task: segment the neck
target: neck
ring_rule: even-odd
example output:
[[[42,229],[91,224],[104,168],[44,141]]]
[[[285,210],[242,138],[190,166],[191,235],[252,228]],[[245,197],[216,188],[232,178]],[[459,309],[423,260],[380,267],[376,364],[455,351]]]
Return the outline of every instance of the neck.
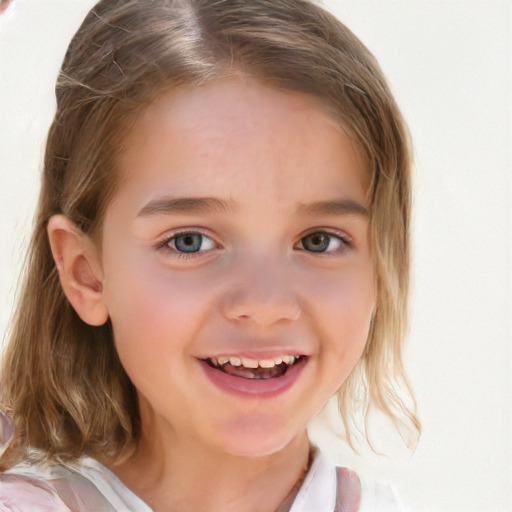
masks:
[[[186,510],[197,512],[274,512],[288,509],[306,471],[309,460],[309,442],[305,431],[277,453],[254,457],[235,456],[182,438],[175,432],[170,436],[152,431],[151,436],[142,434],[137,450],[131,458],[121,465],[110,467],[127,486],[156,512],[174,512]]]

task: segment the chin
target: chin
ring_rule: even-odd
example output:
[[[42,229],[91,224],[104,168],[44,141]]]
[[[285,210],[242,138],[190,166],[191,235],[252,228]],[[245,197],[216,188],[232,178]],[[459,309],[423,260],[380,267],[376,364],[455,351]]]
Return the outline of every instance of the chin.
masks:
[[[219,446],[224,452],[234,456],[243,457],[263,457],[275,454],[283,450],[292,444],[299,443],[303,441],[307,442],[307,436],[306,427],[298,431],[297,428],[292,429],[288,426],[284,425],[276,425],[274,421],[264,421],[260,418],[256,419],[253,417],[252,419],[245,421],[238,420],[236,425],[231,424],[229,429],[224,430],[224,435],[218,435],[217,440]]]

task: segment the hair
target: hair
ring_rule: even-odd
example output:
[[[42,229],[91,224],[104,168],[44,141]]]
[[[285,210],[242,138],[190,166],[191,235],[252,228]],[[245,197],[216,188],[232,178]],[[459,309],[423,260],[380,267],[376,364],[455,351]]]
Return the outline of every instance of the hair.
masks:
[[[85,454],[113,464],[132,454],[140,433],[140,420],[135,389],[117,357],[110,322],[98,327],[84,323],[70,305],[62,289],[46,233],[48,220],[55,214],[64,213],[84,232],[100,240],[102,219],[121,177],[115,165],[127,134],[150,103],[166,91],[179,86],[198,87],[211,81],[243,75],[272,86],[315,96],[334,114],[365,159],[368,175],[369,233],[377,291],[377,300],[363,357],[337,394],[348,438],[359,410],[365,417],[372,406],[384,411],[399,429],[404,426],[419,433],[416,405],[401,362],[407,324],[409,277],[409,231],[411,200],[411,150],[407,129],[375,58],[355,36],[330,13],[305,0],[102,0],[90,11],[69,45],[56,85],[57,110],[48,134],[40,196],[23,279],[3,360],[0,400],[13,414],[18,435],[1,460],[5,468],[36,452],[53,461],[70,462]]]

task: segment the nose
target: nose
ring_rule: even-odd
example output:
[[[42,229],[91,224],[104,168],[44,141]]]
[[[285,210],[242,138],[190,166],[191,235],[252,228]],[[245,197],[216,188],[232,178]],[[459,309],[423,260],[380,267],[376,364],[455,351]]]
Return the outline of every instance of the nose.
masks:
[[[223,306],[223,314],[230,320],[256,324],[260,326],[268,326],[278,323],[289,322],[298,320],[301,314],[301,305],[293,284],[293,279],[286,264],[269,261],[269,258],[259,258],[258,261],[249,262],[245,261],[234,277],[232,285],[226,295]]]

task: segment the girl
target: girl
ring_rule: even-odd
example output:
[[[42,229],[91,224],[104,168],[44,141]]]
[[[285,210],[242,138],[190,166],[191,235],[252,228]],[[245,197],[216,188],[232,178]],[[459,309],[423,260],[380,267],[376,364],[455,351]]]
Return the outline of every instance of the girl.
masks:
[[[176,511],[314,512],[399,509],[392,492],[332,463],[308,441],[306,426],[336,393],[349,440],[354,421],[374,406],[384,411],[397,425],[420,430],[401,361],[409,272],[410,150],[404,123],[375,60],[350,31],[328,13],[305,0],[102,0],[91,10],[69,46],[56,87],[57,111],[48,136],[41,194],[24,282],[3,364],[2,385],[4,452],[0,491],[1,510]]]

